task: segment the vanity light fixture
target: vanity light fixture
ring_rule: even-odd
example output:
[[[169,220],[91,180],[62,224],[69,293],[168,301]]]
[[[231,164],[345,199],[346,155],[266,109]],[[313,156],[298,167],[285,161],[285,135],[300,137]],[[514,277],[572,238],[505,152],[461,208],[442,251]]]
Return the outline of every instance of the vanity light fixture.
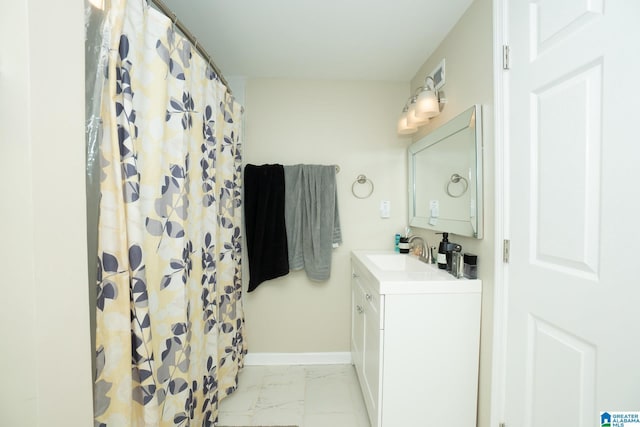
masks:
[[[398,133],[404,135],[412,134],[416,132],[417,128],[427,123],[433,117],[438,116],[443,109],[447,99],[443,98],[444,93],[436,89],[434,80],[431,75],[426,76],[424,86],[419,87],[413,95],[409,98],[398,121]]]
[[[419,96],[415,95],[410,98],[408,107],[407,116],[407,122],[412,125],[416,126],[422,126],[428,122],[429,118],[419,113],[418,102],[418,97]]]
[[[440,95],[435,88],[434,80],[431,76],[427,76],[425,80],[425,85],[418,95],[416,103],[416,115],[424,119],[429,119],[440,114],[441,109],[440,104]]]
[[[417,127],[414,123],[409,123],[408,118],[408,111],[409,107],[408,104],[405,104],[402,114],[398,122],[397,129],[398,134],[405,135],[413,134],[417,131]]]

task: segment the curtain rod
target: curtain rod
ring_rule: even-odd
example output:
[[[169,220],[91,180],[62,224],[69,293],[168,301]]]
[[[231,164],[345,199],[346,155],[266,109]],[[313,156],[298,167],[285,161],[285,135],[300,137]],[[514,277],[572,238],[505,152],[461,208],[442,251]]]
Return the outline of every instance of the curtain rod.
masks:
[[[209,53],[198,43],[197,39],[186,27],[182,22],[178,20],[177,15],[160,0],[150,0],[161,12],[171,19],[173,23],[184,35],[188,39],[198,52],[200,52],[208,63],[214,70],[221,82],[226,86],[229,93],[232,93],[228,83],[224,77],[220,69],[217,67]]]

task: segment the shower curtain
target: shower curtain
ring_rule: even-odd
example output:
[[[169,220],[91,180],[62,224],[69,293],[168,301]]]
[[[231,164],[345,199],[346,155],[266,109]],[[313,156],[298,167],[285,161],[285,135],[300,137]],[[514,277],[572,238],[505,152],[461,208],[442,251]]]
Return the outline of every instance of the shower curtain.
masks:
[[[171,20],[140,0],[112,0],[105,35],[109,55],[101,107],[103,135],[100,147],[100,201],[96,335],[95,426],[212,426],[217,419],[219,401],[234,390],[245,353],[241,296],[240,196],[241,162],[240,126],[242,109],[194,47],[174,29]]]

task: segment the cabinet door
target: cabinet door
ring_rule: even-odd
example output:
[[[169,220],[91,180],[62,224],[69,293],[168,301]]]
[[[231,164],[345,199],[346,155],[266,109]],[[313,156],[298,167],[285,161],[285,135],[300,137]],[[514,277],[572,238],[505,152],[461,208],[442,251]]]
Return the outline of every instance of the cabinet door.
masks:
[[[352,307],[351,314],[352,318],[351,333],[351,350],[353,362],[359,377],[362,382],[363,372],[363,358],[364,336],[364,294],[362,288],[359,284],[357,279],[358,275],[354,269],[352,276]]]
[[[381,347],[382,333],[380,317],[381,305],[381,296],[373,291],[366,278],[355,266],[352,271],[352,317],[351,350],[353,360],[371,424],[372,427],[378,427],[380,416],[380,396],[379,389],[381,370]]]
[[[363,377],[364,382],[363,391],[368,408],[372,427],[378,426],[380,417],[380,384],[382,360],[382,350],[383,331],[381,328],[380,313],[381,301],[383,297],[378,294],[373,292],[371,287],[365,281],[362,288],[364,303],[364,320]]]
[[[382,426],[430,426],[445,425],[449,427],[463,427],[476,426],[481,295],[477,293],[443,294],[385,295],[384,354],[384,371],[382,383]]]
[[[372,427],[376,427],[380,418],[380,383],[382,360],[382,351],[381,353],[383,334],[384,331],[380,329],[380,320],[377,311],[372,310],[368,304],[365,304],[364,318],[364,355],[363,353],[364,388],[363,392],[366,401],[370,402],[370,407],[369,414]]]

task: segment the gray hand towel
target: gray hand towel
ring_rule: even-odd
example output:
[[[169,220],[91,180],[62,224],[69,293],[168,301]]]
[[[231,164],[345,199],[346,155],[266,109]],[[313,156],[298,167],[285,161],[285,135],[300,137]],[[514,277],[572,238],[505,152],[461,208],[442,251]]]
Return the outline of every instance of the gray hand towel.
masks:
[[[331,269],[332,249],[342,242],[338,209],[335,170],[335,166],[309,165],[284,166],[285,178],[285,223],[286,227],[289,258],[289,269],[294,270],[304,269],[308,277],[313,280],[322,281],[329,279]]]

